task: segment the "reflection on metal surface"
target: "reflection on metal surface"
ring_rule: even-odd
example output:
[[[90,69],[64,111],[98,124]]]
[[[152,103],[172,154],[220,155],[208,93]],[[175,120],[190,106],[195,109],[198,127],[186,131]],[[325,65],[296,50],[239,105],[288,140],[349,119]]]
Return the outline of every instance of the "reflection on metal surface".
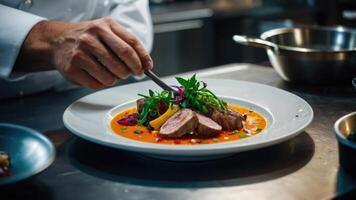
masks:
[[[193,29],[198,29],[203,27],[203,21],[201,20],[189,20],[191,21],[175,22],[168,23],[162,24],[158,24],[154,26],[154,33],[162,33],[169,32],[186,30]]]
[[[356,131],[356,111],[345,116],[338,120],[335,124],[335,131],[340,135],[344,135],[342,136],[347,137],[352,131]]]
[[[67,155],[70,161],[75,167],[84,172],[94,176],[118,182],[123,182],[138,185],[144,185],[166,187],[172,186],[181,188],[192,187],[222,187],[249,184],[266,181],[287,175],[296,171],[308,163],[314,154],[314,145],[313,141],[308,134],[304,132],[292,139],[277,145],[262,149],[239,153],[228,158],[208,161],[196,162],[175,162],[149,158],[137,153],[122,151],[112,148],[102,146],[77,138],[73,139],[70,143],[68,147]]]
[[[347,173],[355,178],[356,178],[356,162],[355,158],[356,154],[356,145],[355,141],[349,139],[349,135],[353,133],[352,132],[356,131],[356,111],[351,113],[350,113],[340,118],[335,122],[334,129],[338,141],[339,157],[340,167],[344,169]]]
[[[262,39],[245,37],[242,41],[243,36],[234,36],[234,41],[243,44],[266,48],[271,63],[280,76],[286,81],[313,84],[325,84],[334,85],[341,82],[346,83],[356,76],[356,30],[337,27],[303,27],[299,28],[286,28],[274,29],[266,32],[261,35]],[[276,46],[276,48],[271,48],[271,46]]]
[[[229,11],[227,10],[232,10],[237,8],[242,9],[247,9],[261,6],[262,4],[262,0],[208,0],[211,4],[214,9],[218,11],[220,10]]]
[[[345,19],[354,20],[356,19],[356,11],[354,10],[347,10],[343,11],[342,15]]]
[[[157,14],[151,17],[154,23],[154,24],[165,23],[175,21],[191,20],[198,19],[207,18],[212,16],[213,15],[213,11],[211,9],[207,8],[206,9],[190,10],[179,12],[167,13],[161,14]]]

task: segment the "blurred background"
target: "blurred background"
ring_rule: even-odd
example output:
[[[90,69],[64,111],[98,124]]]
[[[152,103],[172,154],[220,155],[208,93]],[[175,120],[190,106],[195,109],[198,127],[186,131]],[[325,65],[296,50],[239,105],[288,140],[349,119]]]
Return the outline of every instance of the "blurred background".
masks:
[[[152,56],[155,62],[155,71],[158,75],[163,76],[225,64],[239,62],[260,63],[268,63],[268,59],[264,49],[245,46],[235,44],[232,40],[232,35],[237,34],[255,36],[259,36],[263,32],[274,28],[307,25],[313,25],[332,26],[339,25],[352,28],[356,28],[356,0],[150,0],[150,6],[154,28],[154,43],[152,51]]]

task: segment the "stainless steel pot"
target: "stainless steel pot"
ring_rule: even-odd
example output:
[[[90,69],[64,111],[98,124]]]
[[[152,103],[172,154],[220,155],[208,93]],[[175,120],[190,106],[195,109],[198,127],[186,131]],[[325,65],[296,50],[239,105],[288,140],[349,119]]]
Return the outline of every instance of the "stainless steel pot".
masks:
[[[286,81],[307,83],[312,84],[333,84],[336,82],[351,82],[356,75],[356,30],[352,29],[348,29],[341,27],[301,27],[297,28],[285,28],[275,29],[265,32],[261,35],[261,39],[238,35],[233,36],[234,41],[241,44],[265,48],[271,63],[280,76]]]
[[[335,122],[334,126],[334,130],[336,134],[336,137],[338,141],[339,151],[339,159],[341,167],[343,167],[349,174],[354,176],[355,178],[356,176],[356,158],[355,160],[356,154],[356,142],[347,139],[347,136],[352,133],[350,132],[356,131],[356,111],[351,113],[350,113],[340,118]]]

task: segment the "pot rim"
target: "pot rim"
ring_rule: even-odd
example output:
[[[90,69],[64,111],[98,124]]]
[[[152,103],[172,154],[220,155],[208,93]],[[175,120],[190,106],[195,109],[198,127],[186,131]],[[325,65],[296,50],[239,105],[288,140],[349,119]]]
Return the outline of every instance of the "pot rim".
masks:
[[[339,127],[342,121],[347,118],[351,116],[356,115],[356,111],[352,112],[341,117],[334,123],[334,131],[339,141],[343,143],[344,144],[356,149],[356,142],[349,141],[345,136],[345,135],[341,133]]]
[[[263,32],[260,36],[261,39],[266,40],[270,37],[285,33],[293,32],[296,30],[315,30],[328,31],[345,32],[353,34],[356,34],[356,29],[344,27],[345,26],[330,26],[326,27],[318,26],[296,26],[298,27],[283,28],[279,28],[273,29]],[[275,43],[273,44],[277,45],[279,49],[287,50],[291,51],[309,53],[309,52],[316,53],[355,53],[356,51],[356,47],[348,49],[332,50],[312,49],[308,48],[291,46],[281,45]]]

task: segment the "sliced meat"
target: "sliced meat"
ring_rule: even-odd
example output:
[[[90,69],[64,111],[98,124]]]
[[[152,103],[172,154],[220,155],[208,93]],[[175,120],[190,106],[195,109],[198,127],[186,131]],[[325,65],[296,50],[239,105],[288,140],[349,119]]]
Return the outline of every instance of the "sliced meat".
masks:
[[[244,119],[242,115],[235,111],[230,109],[228,109],[225,111],[215,109],[211,111],[211,115],[210,118],[220,125],[222,126],[223,130],[239,130],[243,128],[243,124],[242,123],[243,119]]]
[[[161,127],[160,130],[160,135],[161,137],[172,138],[178,138],[189,132],[190,132],[194,131],[197,126],[198,120],[196,115],[195,112],[189,109],[182,109],[169,118]]]
[[[138,114],[139,112],[140,114],[146,102],[146,99],[145,98],[141,98],[136,100]]]
[[[198,123],[197,127],[195,131],[197,135],[205,137],[208,137],[216,135],[222,130],[222,127],[217,123],[210,118],[205,116],[198,113],[196,113],[198,121]]]

